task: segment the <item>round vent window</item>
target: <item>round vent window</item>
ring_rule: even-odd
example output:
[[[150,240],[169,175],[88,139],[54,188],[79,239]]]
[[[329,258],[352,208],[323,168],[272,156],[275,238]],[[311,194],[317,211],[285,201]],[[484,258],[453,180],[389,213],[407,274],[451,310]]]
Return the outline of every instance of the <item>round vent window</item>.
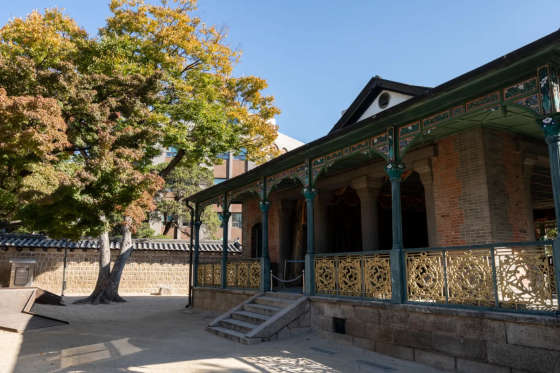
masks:
[[[378,101],[379,107],[382,109],[386,108],[389,104],[390,100],[390,94],[387,92],[385,92],[381,94]]]

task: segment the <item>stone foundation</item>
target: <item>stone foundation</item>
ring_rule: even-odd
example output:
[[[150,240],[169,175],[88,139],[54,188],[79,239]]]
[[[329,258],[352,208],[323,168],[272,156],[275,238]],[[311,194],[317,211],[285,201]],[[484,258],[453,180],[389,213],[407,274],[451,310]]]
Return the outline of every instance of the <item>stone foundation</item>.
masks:
[[[552,316],[539,316],[465,310],[413,305],[396,305],[378,302],[355,301],[330,298],[311,297],[311,324],[313,329],[328,338],[344,341],[356,346],[399,358],[415,361],[448,371],[457,372],[497,373],[522,372],[560,372],[560,318]],[[334,333],[333,317],[345,319],[345,334]]]
[[[243,302],[257,293],[257,291],[245,290],[234,290],[210,288],[193,288],[193,307],[199,309],[209,311],[213,311],[219,313],[223,313]]]

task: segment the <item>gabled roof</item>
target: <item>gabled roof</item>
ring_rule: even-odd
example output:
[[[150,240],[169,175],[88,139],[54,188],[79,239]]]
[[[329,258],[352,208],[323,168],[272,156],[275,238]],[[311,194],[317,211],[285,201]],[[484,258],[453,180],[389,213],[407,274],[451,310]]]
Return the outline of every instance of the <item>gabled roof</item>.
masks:
[[[383,79],[379,76],[375,76],[369,81],[349,107],[334,126],[328,134],[332,134],[342,128],[350,126],[358,121],[362,115],[370,106],[381,92],[385,90],[401,93],[414,97],[426,95],[430,90],[430,88],[426,87],[411,85]]]
[[[84,239],[73,241],[65,239],[59,240],[51,239],[43,235],[25,234],[0,234],[0,248],[6,249],[10,247],[23,248],[35,248],[46,249],[50,248],[63,249],[81,249],[85,250],[90,249],[98,249],[99,240],[95,239]],[[190,243],[186,240],[158,239],[133,239],[134,250],[174,251],[190,251]],[[222,241],[216,240],[205,240],[200,242],[200,252],[222,253]],[[241,244],[237,242],[229,242],[227,251],[231,254],[238,254],[242,252]],[[116,250],[120,250],[120,241],[116,240],[110,240],[110,248]]]

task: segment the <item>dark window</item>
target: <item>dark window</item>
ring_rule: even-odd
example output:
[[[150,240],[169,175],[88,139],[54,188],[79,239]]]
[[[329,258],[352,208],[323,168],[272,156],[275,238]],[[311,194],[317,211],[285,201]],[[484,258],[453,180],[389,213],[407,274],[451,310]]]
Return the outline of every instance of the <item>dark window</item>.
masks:
[[[214,178],[214,185],[218,184],[228,179],[226,178]]]
[[[231,216],[232,220],[232,227],[241,228],[242,228],[242,214],[238,212],[234,213],[233,212]]]

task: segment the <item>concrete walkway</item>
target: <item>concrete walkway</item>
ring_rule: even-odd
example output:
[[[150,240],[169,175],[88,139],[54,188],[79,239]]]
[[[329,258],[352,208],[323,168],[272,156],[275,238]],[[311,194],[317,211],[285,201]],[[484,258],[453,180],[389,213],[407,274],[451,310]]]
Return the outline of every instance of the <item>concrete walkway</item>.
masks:
[[[205,331],[205,327],[214,315],[185,309],[186,297],[127,297],[128,303],[95,306],[70,304],[75,298],[65,299],[69,306],[64,307],[36,305],[38,311],[46,315],[70,321],[69,325],[27,331],[23,334],[0,333],[0,371],[7,372],[219,372],[369,372],[392,373],[403,372],[426,373],[439,371],[416,363],[396,359],[329,340],[322,339],[313,333],[291,338],[249,346],[236,343],[213,335]]]

